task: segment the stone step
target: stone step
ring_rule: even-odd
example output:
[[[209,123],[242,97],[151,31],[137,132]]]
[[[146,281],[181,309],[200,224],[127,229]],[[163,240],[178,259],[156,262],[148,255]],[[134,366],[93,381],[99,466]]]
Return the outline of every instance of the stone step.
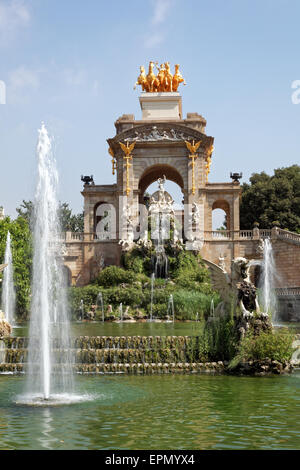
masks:
[[[97,364],[74,364],[73,368],[75,372],[85,374],[89,373],[94,374],[98,373],[102,374],[109,373],[145,374],[160,373],[223,373],[225,368],[224,362],[218,361],[220,362],[200,363],[183,362],[173,363],[117,363],[105,364],[101,363]],[[25,373],[26,369],[24,364],[20,363],[10,364],[12,363],[4,363],[0,365],[0,374],[11,373]]]
[[[89,337],[84,337],[73,338],[70,343],[70,348],[81,349],[138,349],[177,348],[184,348],[192,343],[195,344],[199,341],[199,337],[195,336],[124,336],[120,337],[108,336]],[[8,349],[26,349],[28,346],[28,337],[8,337],[10,338],[5,338],[1,341],[4,347]],[[59,345],[54,342],[52,346],[55,348]]]
[[[90,364],[97,363],[144,363],[170,362],[174,363],[181,362],[193,362],[199,360],[199,355],[196,349],[187,346],[184,348],[167,348],[121,349],[109,348],[99,349],[73,349],[65,350],[57,349],[52,351],[57,363],[63,363],[71,360],[76,363],[86,363]],[[28,360],[28,349],[6,349],[1,351],[0,360],[4,363],[26,363]],[[40,351],[36,349],[36,357],[39,358]]]

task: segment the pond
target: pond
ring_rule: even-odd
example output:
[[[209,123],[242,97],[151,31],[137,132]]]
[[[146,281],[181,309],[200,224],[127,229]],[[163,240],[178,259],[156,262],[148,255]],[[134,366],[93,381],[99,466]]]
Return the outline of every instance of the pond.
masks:
[[[171,322],[142,322],[130,323],[122,322],[118,323],[114,322],[71,322],[71,333],[72,337],[87,336],[197,336],[202,329],[204,324],[201,322],[190,321],[192,322],[184,322],[176,321],[175,323]],[[19,324],[19,325],[13,329],[12,336],[16,337],[24,336],[28,336],[29,323]],[[300,323],[280,323],[277,327],[289,327],[293,333],[300,333]]]
[[[84,336],[193,336],[199,334],[203,326],[202,322],[158,322],[142,322],[130,323],[122,322],[118,323],[112,322],[71,322],[71,334],[73,337]],[[13,329],[12,336],[28,336],[28,324],[23,324]]]
[[[299,411],[300,401],[300,370],[291,375],[278,377],[245,377],[193,375],[143,376],[76,376],[76,393],[89,394],[91,400],[67,406],[53,407],[30,407],[15,404],[17,395],[23,392],[26,380],[24,376],[0,376],[0,449],[192,449],[300,449],[300,434]]]

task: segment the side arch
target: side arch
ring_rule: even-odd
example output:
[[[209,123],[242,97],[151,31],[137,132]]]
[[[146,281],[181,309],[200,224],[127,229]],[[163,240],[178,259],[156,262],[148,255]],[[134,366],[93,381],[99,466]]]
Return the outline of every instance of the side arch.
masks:
[[[231,230],[231,219],[232,221],[231,212],[231,208],[230,204],[227,200],[223,199],[218,199],[214,201],[211,207],[211,209],[212,213],[215,209],[221,209],[225,212],[226,216],[226,222],[227,230]]]

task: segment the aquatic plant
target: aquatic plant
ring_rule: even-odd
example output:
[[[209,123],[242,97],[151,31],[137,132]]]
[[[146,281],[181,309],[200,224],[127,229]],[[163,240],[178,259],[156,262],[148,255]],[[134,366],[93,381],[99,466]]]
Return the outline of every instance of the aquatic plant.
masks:
[[[251,331],[249,331],[241,341],[236,355],[230,363],[230,368],[234,368],[241,362],[253,360],[263,360],[268,359],[282,362],[291,360],[292,355],[294,351],[292,344],[295,336],[287,330],[273,330],[271,331],[262,332],[258,335]]]

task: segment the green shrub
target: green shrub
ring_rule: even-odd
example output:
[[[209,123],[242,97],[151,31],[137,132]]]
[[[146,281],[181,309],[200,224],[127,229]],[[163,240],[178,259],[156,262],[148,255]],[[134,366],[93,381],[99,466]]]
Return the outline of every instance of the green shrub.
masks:
[[[95,283],[101,286],[105,287],[109,287],[118,285],[123,283],[127,284],[131,284],[135,279],[135,274],[132,272],[116,266],[110,266],[103,269],[99,274],[95,280]]]
[[[199,314],[199,318],[202,319],[209,315],[211,302],[212,298],[214,299],[214,303],[217,304],[218,300],[217,295],[208,295],[196,290],[179,289],[177,288],[173,294],[176,318],[181,319],[196,319],[197,312]]]
[[[253,360],[263,360],[268,359],[280,361],[288,361],[292,358],[293,349],[292,344],[294,339],[294,335],[287,331],[283,330],[276,330],[278,331],[262,332],[258,335],[254,335],[253,332],[249,332],[242,340],[239,347],[238,352],[231,365],[232,367],[236,366],[239,362]]]
[[[218,361],[231,360],[237,352],[238,344],[238,339],[233,319],[227,318],[215,318],[206,323],[203,333],[204,340],[209,360]]]

